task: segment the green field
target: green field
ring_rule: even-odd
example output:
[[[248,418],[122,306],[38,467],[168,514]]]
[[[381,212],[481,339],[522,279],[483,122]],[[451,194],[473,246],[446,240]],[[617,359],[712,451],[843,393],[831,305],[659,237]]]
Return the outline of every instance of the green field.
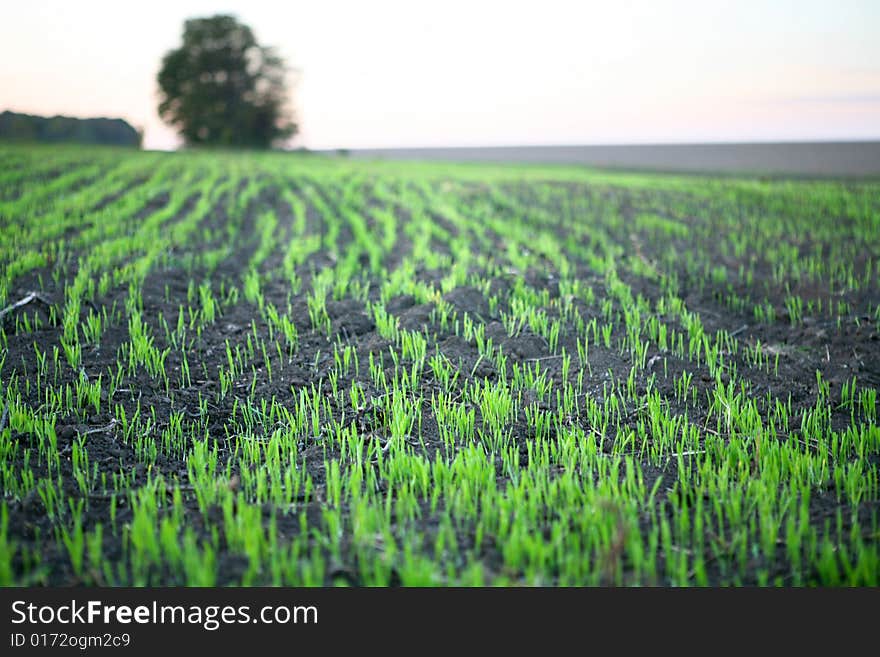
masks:
[[[610,173],[571,167],[370,162],[303,154],[159,153],[64,147],[0,147],[0,585],[425,585],[667,585],[880,585],[880,430],[877,397],[880,379],[880,183]]]

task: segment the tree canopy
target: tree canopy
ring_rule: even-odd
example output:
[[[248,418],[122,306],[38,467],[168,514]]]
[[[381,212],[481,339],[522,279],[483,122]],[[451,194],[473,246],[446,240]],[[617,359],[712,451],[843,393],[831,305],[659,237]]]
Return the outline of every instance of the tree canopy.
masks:
[[[56,143],[67,142],[90,144],[101,144],[138,147],[141,145],[142,134],[123,119],[113,118],[89,118],[85,119],[63,116],[46,117],[5,111],[0,114],[0,140],[48,142]]]
[[[158,78],[160,95],[159,116],[177,129],[187,145],[206,145],[236,147],[267,148],[295,134],[297,129],[287,107],[286,63],[271,48],[259,45],[251,29],[229,14],[185,20],[182,45],[164,56]]]

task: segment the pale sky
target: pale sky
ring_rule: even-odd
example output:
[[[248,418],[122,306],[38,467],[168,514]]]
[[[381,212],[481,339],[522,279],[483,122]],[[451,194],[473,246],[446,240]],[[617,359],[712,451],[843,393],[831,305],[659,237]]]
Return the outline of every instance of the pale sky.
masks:
[[[163,53],[179,45],[185,18],[232,12],[253,29],[260,44],[275,46],[295,72],[293,98],[302,131],[292,145],[310,148],[823,140],[880,139],[880,0],[739,0],[564,2],[560,0],[255,1],[154,0],[150,2],[7,0],[0,13],[0,108],[45,115],[118,116],[145,130],[146,148],[174,148],[178,137],[157,116],[156,76]]]

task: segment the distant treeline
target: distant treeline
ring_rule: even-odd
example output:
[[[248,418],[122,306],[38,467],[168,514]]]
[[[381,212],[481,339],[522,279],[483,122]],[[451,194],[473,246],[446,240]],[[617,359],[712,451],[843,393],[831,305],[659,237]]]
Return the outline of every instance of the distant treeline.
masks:
[[[81,119],[63,116],[45,117],[5,111],[0,114],[0,140],[7,140],[33,142],[49,142],[53,143],[66,142],[141,147],[142,134],[122,119],[98,118]]]

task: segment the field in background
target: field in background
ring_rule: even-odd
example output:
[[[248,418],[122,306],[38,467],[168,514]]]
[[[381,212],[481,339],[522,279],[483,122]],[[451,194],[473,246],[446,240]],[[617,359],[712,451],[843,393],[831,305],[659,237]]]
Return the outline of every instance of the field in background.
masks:
[[[355,149],[350,153],[353,157],[374,159],[512,163],[550,163],[610,168],[635,171],[696,172],[705,175],[710,172],[756,176],[832,178],[857,177],[880,179],[880,141],[823,142],[603,145],[417,148]]]
[[[561,167],[383,163],[282,154],[156,153],[42,147],[0,148],[0,487],[0,580],[1,584],[170,585],[513,585],[879,585],[880,435],[877,395],[880,379],[880,184],[776,181],[616,174]]]

